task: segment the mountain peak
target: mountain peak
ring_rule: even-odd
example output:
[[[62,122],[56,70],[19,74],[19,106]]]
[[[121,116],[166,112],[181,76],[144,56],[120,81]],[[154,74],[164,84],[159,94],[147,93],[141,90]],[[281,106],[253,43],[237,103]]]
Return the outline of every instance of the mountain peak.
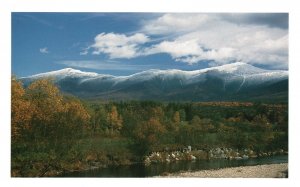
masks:
[[[68,76],[98,76],[98,74],[97,73],[89,72],[84,72],[76,69],[70,68],[65,68],[63,69],[54,71],[43,73],[38,74],[30,76],[28,77],[31,78],[36,78],[49,77],[62,78]]]
[[[254,66],[247,63],[241,62],[234,62],[236,63],[226,64],[224,65],[211,68],[207,68],[209,69],[221,71],[229,73],[240,74],[247,74],[260,73],[268,71]]]

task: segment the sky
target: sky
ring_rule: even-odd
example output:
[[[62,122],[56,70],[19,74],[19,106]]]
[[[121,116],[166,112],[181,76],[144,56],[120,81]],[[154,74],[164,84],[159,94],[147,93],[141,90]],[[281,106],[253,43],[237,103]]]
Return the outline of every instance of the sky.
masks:
[[[267,69],[277,69],[288,70],[288,13],[211,13],[207,14],[201,13],[28,13],[14,12],[12,16],[12,74],[21,77],[70,67],[76,69],[104,74],[121,75],[128,75],[150,69],[170,69],[193,70],[222,65],[235,62],[243,62]]]

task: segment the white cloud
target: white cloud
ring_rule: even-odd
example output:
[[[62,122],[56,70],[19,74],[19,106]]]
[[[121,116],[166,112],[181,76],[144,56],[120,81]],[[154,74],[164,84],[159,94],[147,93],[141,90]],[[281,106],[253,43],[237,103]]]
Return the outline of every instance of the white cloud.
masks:
[[[175,37],[168,41],[163,41],[150,47],[145,50],[145,54],[165,53],[169,54],[174,60],[184,62],[190,64],[197,63],[203,60],[214,60],[218,64],[222,64],[236,60],[241,60],[248,63],[270,65],[279,67],[279,66],[287,68],[288,60],[288,30],[276,27],[270,27],[267,25],[257,24],[239,24],[233,22],[229,22],[225,19],[222,19],[222,15],[214,14],[166,14],[153,20],[144,23],[143,30],[151,35],[175,35]]]
[[[88,53],[88,51],[86,50],[82,51],[81,50],[80,55],[87,55]]]
[[[158,44],[154,45],[146,50],[146,54],[165,53],[171,54],[170,55],[174,58],[175,58],[192,55],[196,55],[203,52],[203,51],[200,46],[199,46],[195,40],[179,41],[175,41],[164,41]]]
[[[142,30],[143,31],[150,34],[167,34],[177,32],[187,32],[193,30],[199,29],[204,25],[209,24],[209,21],[213,19],[213,17],[206,14],[197,14],[189,13],[187,14],[178,13],[174,14],[165,14],[158,18],[154,20],[152,20],[145,22],[143,27]]]
[[[206,51],[201,51],[203,52],[193,56],[186,56],[179,58],[176,59],[176,61],[187,62],[185,63],[192,64],[197,63],[202,60],[212,60],[216,61],[220,64],[225,64],[223,63],[230,62],[236,60],[235,58],[235,54],[236,50],[232,48],[221,48],[217,50],[214,49]]]
[[[104,33],[100,33],[102,34],[98,34],[95,38],[95,42],[93,45],[89,46],[94,49],[93,54],[106,54],[110,56],[108,57],[112,59],[119,58],[131,58],[141,55],[139,54],[140,48],[139,44],[140,45],[145,43],[149,41],[149,38],[145,34],[139,33],[129,36],[124,35],[126,34]]]
[[[46,54],[49,53],[48,48],[46,47],[42,48],[39,49],[40,53]]]
[[[80,53],[80,55],[87,55],[90,48],[91,47],[86,47],[88,48],[84,48]]]
[[[143,22],[140,30],[136,34],[130,35],[111,33],[101,33],[96,36],[94,44],[80,53],[82,55],[88,54],[89,48],[93,49],[91,54],[106,54],[110,59],[125,58],[129,59],[141,56],[145,56],[163,53],[169,54],[173,60],[189,64],[192,64],[207,60],[213,61],[215,65],[228,63],[234,61],[241,61],[254,64],[259,64],[276,67],[288,68],[288,30],[283,27],[276,27],[261,23],[255,24],[256,18],[250,19],[251,15],[247,13],[247,19],[234,19],[226,17],[226,14],[194,14],[165,14]],[[276,24],[272,18],[272,25]],[[237,17],[244,14],[236,14]],[[235,14],[230,14],[232,18]]]
[[[168,42],[170,41],[165,41],[153,46],[150,48],[146,50],[146,54],[167,53],[171,55],[171,57],[177,61],[185,62],[189,64],[193,64],[198,62],[202,60],[216,60],[222,62],[232,60],[234,59],[234,54],[236,50],[232,48],[226,48],[226,47],[218,49],[214,49],[206,50],[199,44],[197,40],[193,40],[181,41],[176,41]]]

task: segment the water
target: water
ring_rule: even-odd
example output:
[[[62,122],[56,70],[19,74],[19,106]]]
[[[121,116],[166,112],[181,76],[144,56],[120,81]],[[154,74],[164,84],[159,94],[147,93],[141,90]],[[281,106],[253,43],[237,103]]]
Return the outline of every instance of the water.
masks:
[[[136,164],[128,166],[116,166],[107,168],[103,168],[94,170],[78,172],[66,173],[59,177],[147,177],[156,176],[160,175],[165,172],[172,173],[182,171],[194,171],[212,169],[224,168],[229,167],[248,166],[265,164],[288,163],[288,155],[282,155],[280,156],[276,156],[261,158],[252,159],[244,160],[227,160],[223,159],[206,161],[196,161],[192,162],[188,161],[183,161],[171,163],[152,164],[149,166],[145,166],[142,164]]]

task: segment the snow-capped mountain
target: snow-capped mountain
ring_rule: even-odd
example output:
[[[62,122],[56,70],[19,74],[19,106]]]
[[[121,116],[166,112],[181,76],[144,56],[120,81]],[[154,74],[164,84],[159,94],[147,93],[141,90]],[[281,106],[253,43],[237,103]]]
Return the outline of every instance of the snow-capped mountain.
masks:
[[[256,97],[267,97],[270,95],[282,97],[287,94],[288,88],[288,72],[280,70],[266,70],[241,62],[229,64],[221,66],[191,71],[184,71],[175,69],[167,70],[161,70],[153,69],[126,76],[115,76],[88,72],[84,72],[70,68],[39,74],[21,78],[24,84],[27,85],[34,80],[44,78],[52,78],[56,84],[60,87],[62,91],[67,92],[82,97],[109,99],[117,100],[130,99],[146,99],[169,100],[190,100],[194,101],[209,100],[227,100],[246,99]]]

